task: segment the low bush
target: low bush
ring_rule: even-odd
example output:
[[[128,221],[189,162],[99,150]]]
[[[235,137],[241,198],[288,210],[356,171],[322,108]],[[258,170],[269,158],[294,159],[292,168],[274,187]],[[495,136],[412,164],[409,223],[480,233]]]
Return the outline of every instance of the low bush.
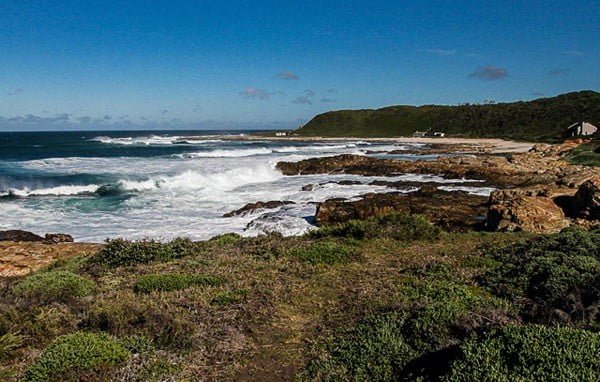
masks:
[[[145,264],[155,260],[166,261],[194,254],[198,251],[200,245],[188,239],[178,238],[166,243],[161,243],[156,241],[150,240],[130,241],[122,239],[117,239],[107,240],[104,246],[91,260],[92,263],[102,264],[112,267],[140,264]]]
[[[89,310],[84,320],[80,322],[79,327],[91,331],[100,330],[125,339],[131,336],[142,336],[148,338],[158,348],[170,348],[182,351],[190,348],[193,344],[196,325],[193,321],[194,317],[186,306],[180,307],[164,300],[141,294],[137,295],[129,291],[128,293],[121,292],[112,298],[97,301]]]
[[[340,330],[331,338],[327,341],[317,357],[310,362],[304,372],[299,376],[300,380],[340,381],[391,381],[396,379],[402,369],[417,353],[407,344],[402,334],[402,328],[406,319],[406,314],[392,312],[383,314],[374,314],[367,317],[355,326]]]
[[[308,234],[314,237],[348,237],[359,239],[383,237],[387,237],[404,241],[427,240],[435,240],[441,235],[441,229],[433,225],[424,217],[420,215],[412,215],[401,213],[392,213],[390,214],[370,218],[365,220],[352,220],[344,223],[325,226]]]
[[[31,382],[54,380],[66,373],[73,377],[78,373],[116,365],[128,359],[129,352],[115,340],[105,334],[77,332],[60,337],[47,347],[42,354],[25,372],[24,379]]]
[[[222,284],[223,280],[219,277],[207,275],[168,273],[170,274],[153,274],[141,276],[134,285],[134,291],[138,293],[149,293],[153,291],[161,291],[165,292],[186,289],[195,286],[214,286]]]
[[[518,303],[525,318],[534,322],[553,324],[573,324],[586,328],[600,328],[600,229],[589,231],[578,229],[567,229],[557,234],[535,238],[506,248],[492,255],[498,265],[483,276],[482,282],[495,293]]]
[[[22,345],[26,338],[25,336],[14,333],[9,332],[0,336],[0,360],[7,358],[13,351]]]
[[[311,242],[303,246],[293,249],[289,253],[290,256],[304,262],[312,265],[323,264],[332,265],[342,263],[346,263],[359,258],[357,249],[353,246],[338,240],[322,240],[320,241]]]
[[[35,300],[44,303],[55,301],[65,302],[77,298],[84,297],[93,293],[95,286],[94,282],[88,279],[68,271],[50,271],[52,272],[37,273],[27,277],[14,287],[14,292],[17,296]]]
[[[209,240],[209,244],[210,243],[217,245],[231,245],[236,244],[243,240],[243,239],[239,234],[233,233],[227,233],[225,234],[219,235],[214,237]]]
[[[316,348],[315,353],[300,377],[304,380],[342,381],[399,381],[430,380],[444,370],[448,370],[449,354],[453,354],[453,348],[466,338],[483,328],[502,324],[510,320],[510,309],[508,305],[478,287],[459,284],[444,280],[408,278],[399,288],[396,304],[368,314],[365,319],[337,331],[334,335],[324,339],[321,346]]]
[[[549,381],[598,381],[600,374],[600,333],[595,333],[584,330],[562,327],[547,327],[535,325],[526,326],[509,326],[491,332],[479,338],[475,337],[461,345],[461,357],[452,363],[450,372],[443,380],[448,382],[475,381],[519,381],[526,382]]]
[[[231,291],[225,291],[217,293],[211,302],[214,305],[222,306],[232,304],[239,303],[243,301],[246,297],[248,295],[248,291],[244,289],[236,289]]]
[[[573,164],[577,164],[591,166],[600,166],[600,138],[596,138],[594,141],[584,144],[578,146],[572,150],[566,155],[566,159]]]

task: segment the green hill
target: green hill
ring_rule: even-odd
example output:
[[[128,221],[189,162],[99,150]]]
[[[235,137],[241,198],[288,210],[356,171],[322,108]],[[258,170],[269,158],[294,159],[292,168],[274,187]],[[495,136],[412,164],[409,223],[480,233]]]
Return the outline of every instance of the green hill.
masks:
[[[593,91],[582,91],[560,95],[555,97],[538,99],[534,101],[477,105],[468,104],[456,106],[427,105],[423,106],[392,106],[379,109],[351,110],[333,111],[318,115],[295,132],[302,136],[355,137],[382,137],[407,136],[419,130],[424,131],[430,128],[454,136],[477,137],[497,137],[521,140],[550,141],[560,138],[565,128],[578,121],[587,121],[600,127],[600,93]]]

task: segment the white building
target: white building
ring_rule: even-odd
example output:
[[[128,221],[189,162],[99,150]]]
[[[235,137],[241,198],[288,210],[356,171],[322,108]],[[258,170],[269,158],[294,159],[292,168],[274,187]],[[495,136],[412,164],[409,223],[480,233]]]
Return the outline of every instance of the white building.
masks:
[[[598,128],[590,123],[586,122],[578,122],[568,127],[566,131],[566,137],[586,136],[590,136],[594,134],[598,131]]]

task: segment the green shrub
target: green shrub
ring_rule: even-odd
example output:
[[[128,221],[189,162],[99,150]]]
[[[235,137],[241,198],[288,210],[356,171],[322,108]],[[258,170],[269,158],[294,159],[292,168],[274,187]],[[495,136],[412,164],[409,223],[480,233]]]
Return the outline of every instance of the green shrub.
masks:
[[[248,291],[244,289],[237,289],[230,291],[225,291],[217,293],[212,300],[212,304],[220,306],[238,303],[243,301],[246,297],[248,295]]]
[[[92,262],[106,265],[111,267],[115,267],[128,265],[143,264],[158,260],[161,261],[166,261],[194,254],[199,248],[198,244],[188,239],[177,238],[168,243],[161,243],[156,241],[150,240],[130,241],[122,239],[117,239],[107,240],[103,248],[92,258]]]
[[[243,239],[239,234],[233,233],[227,233],[225,234],[219,235],[214,237],[209,240],[209,243],[212,243],[218,245],[231,245],[236,244],[243,240]]]
[[[578,146],[572,150],[567,154],[565,158],[571,163],[576,164],[599,167],[600,165],[600,139],[597,139],[591,142],[584,144]]]
[[[342,329],[333,337],[328,340],[318,357],[310,362],[304,372],[298,377],[302,380],[341,381],[391,381],[396,379],[402,369],[417,353],[406,343],[402,334],[402,329],[407,315],[393,312],[382,314],[374,314],[367,317],[355,326],[347,329]]]
[[[512,317],[511,306],[504,301],[493,296],[481,288],[444,280],[430,278],[422,280],[410,279],[405,281],[400,288],[397,303],[407,307],[410,313],[404,328],[404,333],[407,341],[416,349],[420,351],[432,351],[455,344],[471,331],[484,326],[504,323]]]
[[[102,367],[117,365],[128,358],[129,352],[115,340],[105,334],[77,332],[72,334],[61,336],[45,349],[41,356],[25,371],[24,379],[31,382],[54,380],[60,375],[67,373],[71,374],[84,371],[95,370]]]
[[[557,234],[532,239],[506,248],[492,255],[499,265],[485,274],[482,281],[495,293],[518,303],[524,317],[534,322],[547,323],[573,323],[581,327],[600,328],[600,230],[587,231],[580,229],[567,229]]]
[[[50,271],[52,272],[37,273],[27,277],[14,287],[14,291],[17,296],[27,298],[34,299],[44,303],[55,301],[68,301],[74,298],[84,297],[91,294],[94,290],[95,286],[94,282],[88,279],[68,271]]]
[[[340,241],[330,240],[325,240],[308,243],[308,245],[293,249],[288,253],[293,257],[301,261],[312,265],[323,264],[332,265],[341,263],[345,263],[358,258],[357,250],[351,246]]]
[[[534,325],[520,327],[510,326],[489,333],[480,338],[474,338],[461,345],[461,358],[452,363],[451,371],[443,380],[448,382],[471,381],[520,381],[524,382],[551,381],[598,381],[600,374],[600,334],[587,331],[563,327],[552,328]]]
[[[308,234],[314,237],[348,237],[359,239],[383,237],[387,237],[404,241],[427,240],[435,240],[441,235],[441,229],[433,225],[424,217],[420,215],[412,215],[401,213],[392,213],[390,214],[374,217],[364,220],[352,220],[344,223],[325,226]]]
[[[0,360],[7,358],[13,351],[21,346],[26,338],[25,336],[9,332],[0,336]]]
[[[219,277],[207,275],[181,274],[171,273],[169,274],[153,274],[141,276],[135,284],[134,287],[134,291],[138,293],[149,293],[153,291],[163,291],[165,292],[186,289],[195,286],[213,286],[221,284],[224,281]]]

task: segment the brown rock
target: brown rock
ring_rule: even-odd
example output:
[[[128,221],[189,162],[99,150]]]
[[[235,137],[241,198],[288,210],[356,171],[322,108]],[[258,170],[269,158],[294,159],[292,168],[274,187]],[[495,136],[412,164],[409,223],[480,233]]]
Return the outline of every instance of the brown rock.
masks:
[[[573,203],[578,217],[589,220],[600,220],[600,176],[586,181],[579,188],[576,194],[575,194]]]
[[[433,187],[426,187],[420,192],[406,193],[378,193],[363,195],[360,200],[352,201],[341,199],[331,199],[318,204],[315,218],[317,225],[324,225],[343,222],[353,219],[364,219],[374,216],[378,216],[394,212],[400,212],[412,214],[421,214],[427,217],[433,223],[451,231],[477,229],[481,224],[487,209],[486,205],[487,197],[472,195],[462,192],[450,192],[437,190]]]
[[[31,232],[20,230],[8,230],[6,231],[0,231],[0,241],[26,242],[43,242],[45,239],[42,237]]]
[[[70,243],[75,241],[71,235],[58,233],[52,234],[48,234],[48,232],[45,236],[45,242],[48,243],[54,244],[59,243]]]
[[[486,225],[488,229],[496,231],[525,231],[539,233],[550,233],[557,232],[570,225],[570,221],[565,215],[563,209],[556,204],[553,198],[544,195],[544,193],[536,193],[531,190],[500,190],[492,193],[489,202],[490,206],[487,215],[487,220]]]
[[[47,266],[59,259],[66,259],[76,256],[92,254],[101,248],[101,244],[69,243],[65,243],[61,245],[48,245],[42,242],[22,242],[4,241],[0,243],[0,277],[5,277],[22,276]]]
[[[230,217],[247,214],[254,211],[258,209],[273,209],[284,205],[293,204],[295,203],[291,201],[272,201],[264,202],[260,201],[255,203],[249,203],[240,209],[229,212],[223,215],[223,217]]]

